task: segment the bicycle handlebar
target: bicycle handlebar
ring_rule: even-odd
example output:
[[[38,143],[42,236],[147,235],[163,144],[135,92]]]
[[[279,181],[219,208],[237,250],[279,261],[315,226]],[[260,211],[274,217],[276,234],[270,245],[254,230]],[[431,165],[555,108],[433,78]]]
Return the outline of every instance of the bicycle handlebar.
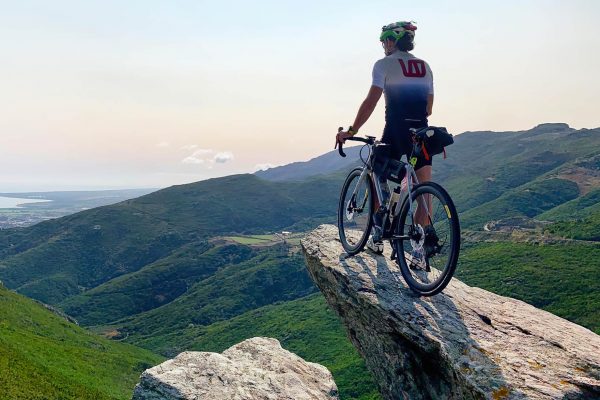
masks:
[[[350,137],[344,140],[357,141],[362,142],[367,144],[371,144],[373,143],[373,139],[364,138],[360,137]],[[338,146],[339,144],[338,151],[341,157],[346,157],[346,155],[343,151],[343,142],[339,142]],[[339,132],[343,131],[343,127],[339,127],[337,132]]]
[[[346,155],[343,151],[343,142],[338,142],[338,151],[341,157],[346,157]],[[338,129],[338,133],[342,132],[343,131],[343,127],[339,127]]]

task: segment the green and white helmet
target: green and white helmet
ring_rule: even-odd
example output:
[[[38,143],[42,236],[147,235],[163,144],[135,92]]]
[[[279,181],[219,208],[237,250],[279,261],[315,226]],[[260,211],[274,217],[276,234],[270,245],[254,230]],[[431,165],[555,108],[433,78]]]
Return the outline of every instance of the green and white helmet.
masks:
[[[398,22],[392,23],[382,27],[382,32],[380,36],[381,43],[387,39],[392,39],[396,41],[400,39],[406,35],[410,35],[413,39],[417,28],[412,21],[400,21]]]

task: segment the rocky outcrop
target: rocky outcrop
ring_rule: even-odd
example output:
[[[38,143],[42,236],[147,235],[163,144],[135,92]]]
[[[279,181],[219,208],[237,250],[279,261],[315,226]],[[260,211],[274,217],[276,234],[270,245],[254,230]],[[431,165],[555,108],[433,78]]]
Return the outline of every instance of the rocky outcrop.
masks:
[[[283,349],[276,339],[258,337],[246,340],[226,350],[222,354],[203,352],[183,352],[175,358],[145,371],[141,376],[141,380],[134,390],[133,400],[229,400],[329,400],[338,399],[337,388],[329,371],[323,366],[305,361],[296,355]]]
[[[332,308],[339,314],[351,340],[373,373],[384,399],[600,399],[600,337],[589,330],[517,300],[500,296],[478,288],[470,287],[456,279],[440,294],[430,298],[417,297],[407,288],[396,264],[385,257],[366,252],[347,259],[339,241],[336,227],[323,225],[303,239],[302,244],[310,274]]]

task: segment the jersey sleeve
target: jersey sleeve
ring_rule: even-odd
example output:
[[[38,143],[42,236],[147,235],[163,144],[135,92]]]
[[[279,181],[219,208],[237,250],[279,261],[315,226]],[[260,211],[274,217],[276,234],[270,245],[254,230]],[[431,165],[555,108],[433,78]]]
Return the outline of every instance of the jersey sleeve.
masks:
[[[432,95],[434,94],[434,90],[433,75],[431,70],[428,63],[427,65],[426,63],[427,68],[428,84],[428,95]]]
[[[383,64],[380,60],[375,63],[375,64],[373,68],[372,75],[372,86],[375,86],[384,89],[385,83],[385,75],[383,65]]]

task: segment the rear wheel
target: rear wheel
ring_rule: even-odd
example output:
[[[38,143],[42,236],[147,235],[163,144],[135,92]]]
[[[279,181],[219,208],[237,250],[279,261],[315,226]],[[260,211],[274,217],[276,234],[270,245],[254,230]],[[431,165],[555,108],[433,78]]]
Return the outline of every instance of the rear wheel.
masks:
[[[350,172],[345,181],[341,191],[338,209],[338,227],[340,240],[346,252],[350,255],[356,254],[362,250],[366,244],[369,237],[372,226],[372,218],[374,202],[372,192],[372,179],[367,172],[361,180],[363,168],[356,168]]]
[[[448,193],[439,185],[432,182],[428,182],[414,187],[412,202],[407,197],[403,204],[396,229],[396,235],[407,237],[409,239],[393,240],[398,262],[403,276],[409,287],[419,294],[425,296],[432,296],[442,291],[450,281],[456,268],[460,249],[460,227],[457,213],[454,205]]]

